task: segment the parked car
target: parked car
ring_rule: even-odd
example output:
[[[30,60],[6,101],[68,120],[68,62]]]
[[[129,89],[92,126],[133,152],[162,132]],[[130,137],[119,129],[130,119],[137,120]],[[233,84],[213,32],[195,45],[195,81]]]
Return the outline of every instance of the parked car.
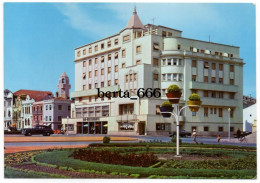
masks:
[[[186,137],[191,136],[191,132],[187,132],[184,130],[180,130],[179,132],[179,136],[182,137]],[[172,132],[174,133],[169,136],[171,137],[176,136],[176,132]]]
[[[42,134],[44,136],[51,136],[49,135],[54,134],[53,129],[52,131],[51,126],[37,125],[39,126],[35,126],[32,128],[27,128],[23,129],[22,134],[26,136],[29,136],[38,134]]]
[[[239,136],[244,137],[252,133],[253,132],[244,131],[240,133],[242,134]],[[235,133],[234,136],[234,138],[238,138],[237,133]]]

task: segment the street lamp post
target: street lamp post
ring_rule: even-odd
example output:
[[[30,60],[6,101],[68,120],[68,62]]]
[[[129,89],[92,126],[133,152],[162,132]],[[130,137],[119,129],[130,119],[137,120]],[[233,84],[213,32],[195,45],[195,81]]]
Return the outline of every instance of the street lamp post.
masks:
[[[179,117],[181,113],[182,110],[190,106],[184,106],[181,108],[179,108],[179,104],[172,104],[172,106],[173,106],[175,110],[172,112],[160,112],[163,113],[169,113],[174,116],[174,117],[176,121],[176,139],[177,137],[176,142],[177,140],[176,145],[176,153],[175,157],[181,157],[179,153]],[[173,123],[174,125],[174,120]]]
[[[67,116],[67,129],[66,127],[67,133],[67,137],[68,135],[68,126],[69,116]]]
[[[228,108],[228,118],[229,124],[228,137],[229,142],[230,140],[230,114],[231,110],[232,109]]]

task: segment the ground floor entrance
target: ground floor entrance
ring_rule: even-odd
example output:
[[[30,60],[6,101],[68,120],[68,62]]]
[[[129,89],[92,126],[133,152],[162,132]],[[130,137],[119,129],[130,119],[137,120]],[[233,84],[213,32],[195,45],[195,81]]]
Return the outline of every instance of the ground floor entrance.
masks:
[[[101,121],[97,122],[77,122],[77,129],[76,133],[79,134],[107,134],[107,130],[108,124],[107,126],[107,121]]]

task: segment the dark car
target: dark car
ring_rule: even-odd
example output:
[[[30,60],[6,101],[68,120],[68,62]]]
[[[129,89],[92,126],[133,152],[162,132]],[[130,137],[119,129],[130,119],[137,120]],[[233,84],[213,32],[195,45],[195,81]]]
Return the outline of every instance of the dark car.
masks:
[[[242,133],[241,131],[240,137],[244,137],[251,134],[252,132],[247,131],[243,131]],[[234,133],[234,138],[238,138],[237,132],[235,135]]]
[[[44,136],[51,136],[49,135],[54,134],[53,129],[52,131],[51,126],[37,125],[39,126],[34,126],[33,128],[29,128],[23,129],[22,134],[26,136],[29,136],[38,134],[42,134]]]
[[[184,130],[180,130],[179,132],[179,136],[182,137],[186,137],[191,136],[191,132],[187,132]],[[169,136],[171,137],[176,136],[176,132],[172,132],[174,133]]]

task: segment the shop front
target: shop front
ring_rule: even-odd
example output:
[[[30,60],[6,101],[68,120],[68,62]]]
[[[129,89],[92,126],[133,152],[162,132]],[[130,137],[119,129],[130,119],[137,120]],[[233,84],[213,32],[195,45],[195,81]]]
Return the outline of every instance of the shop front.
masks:
[[[108,125],[107,121],[100,121],[100,119],[95,117],[90,117],[92,118],[83,118],[83,121],[81,122],[77,122],[77,134],[107,134],[107,129]]]

